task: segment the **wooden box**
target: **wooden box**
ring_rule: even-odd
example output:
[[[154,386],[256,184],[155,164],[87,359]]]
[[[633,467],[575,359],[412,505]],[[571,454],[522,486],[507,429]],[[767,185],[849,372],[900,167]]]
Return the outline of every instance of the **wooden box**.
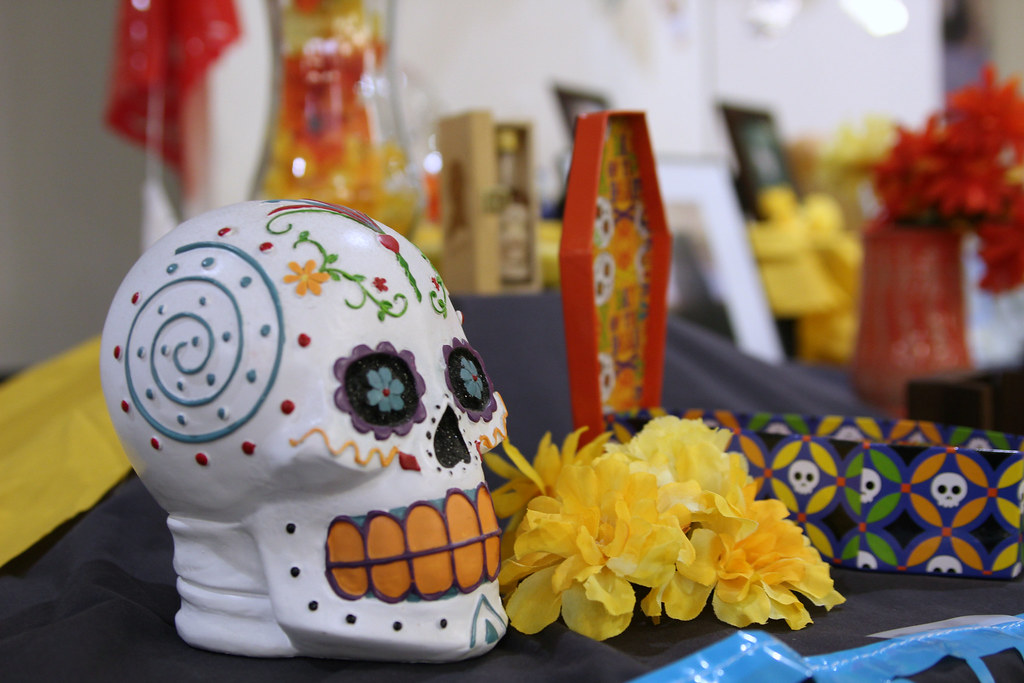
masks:
[[[440,270],[450,291],[457,293],[491,294],[503,292],[538,291],[541,287],[541,273],[538,252],[538,205],[533,180],[532,129],[528,123],[495,122],[488,111],[474,111],[441,119],[438,132],[438,147],[443,160],[441,175],[442,244]]]
[[[1006,370],[984,370],[944,373],[926,377],[913,378],[909,381],[907,391],[907,413],[911,419],[924,420],[969,426],[979,429],[1024,434],[1024,369],[1017,368]]]

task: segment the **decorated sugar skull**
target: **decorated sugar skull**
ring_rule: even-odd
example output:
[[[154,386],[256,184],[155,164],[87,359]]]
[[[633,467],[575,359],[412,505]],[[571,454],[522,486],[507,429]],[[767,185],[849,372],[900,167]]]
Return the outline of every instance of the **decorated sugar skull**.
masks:
[[[211,212],[184,223],[146,252],[126,277],[110,309],[103,335],[101,375],[113,422],[139,476],[169,515],[181,606],[175,621],[180,635],[194,647],[259,656],[309,656],[414,661],[451,661],[487,652],[505,632],[506,620],[497,591],[499,531],[479,456],[504,438],[506,409],[463,330],[436,270],[408,240],[360,213],[333,205],[305,202],[248,202]]]

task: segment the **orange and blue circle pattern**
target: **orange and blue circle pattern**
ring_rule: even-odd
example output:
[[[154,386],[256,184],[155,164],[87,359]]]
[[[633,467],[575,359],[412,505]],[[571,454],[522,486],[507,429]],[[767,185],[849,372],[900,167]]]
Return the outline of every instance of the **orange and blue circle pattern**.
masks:
[[[1024,509],[1024,462],[1021,436],[920,421],[762,413],[742,414],[723,411],[690,410],[667,413],[706,421],[709,425],[728,428],[734,433],[728,449],[745,454],[760,497],[772,497],[782,501],[822,555],[834,565],[869,570],[912,573],[935,573],[990,578],[1012,579],[1021,572],[1022,531],[1021,516]],[[655,414],[666,414],[660,410],[608,415],[608,421],[620,435],[636,433]]]

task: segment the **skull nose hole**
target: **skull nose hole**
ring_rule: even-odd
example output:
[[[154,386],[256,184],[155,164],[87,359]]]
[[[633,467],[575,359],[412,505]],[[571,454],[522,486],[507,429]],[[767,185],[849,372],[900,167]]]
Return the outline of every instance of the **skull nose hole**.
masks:
[[[452,468],[460,462],[470,463],[471,459],[468,448],[464,441],[458,423],[458,418],[449,405],[440,420],[434,436],[434,453],[437,460],[443,467]]]

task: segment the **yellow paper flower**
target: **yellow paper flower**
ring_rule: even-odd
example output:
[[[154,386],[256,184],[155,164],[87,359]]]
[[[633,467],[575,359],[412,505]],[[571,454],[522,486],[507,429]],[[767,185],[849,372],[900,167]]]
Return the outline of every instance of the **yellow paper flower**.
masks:
[[[599,640],[622,633],[633,617],[636,587],[649,588],[641,602],[642,612],[657,622],[663,614],[681,621],[696,618],[711,600],[718,618],[737,627],[782,618],[795,630],[812,621],[799,596],[828,609],[844,601],[832,584],[829,568],[779,501],[753,499],[755,488],[742,455],[724,451],[731,437],[728,430],[710,428],[701,421],[659,416],[625,444],[605,444],[608,434],[577,452],[579,432],[569,435],[560,453],[546,435],[532,465],[510,444],[505,449],[513,465],[495,456],[487,464],[511,480],[494,494],[498,514],[515,516],[503,542],[509,545],[498,577],[512,626],[525,633],[536,633],[561,617],[570,629]]]
[[[764,624],[770,619],[784,619],[791,629],[800,629],[812,622],[807,610],[796,594],[802,595],[815,604],[829,609],[846,601],[835,589],[826,564],[797,524],[788,519],[788,510],[778,500],[754,500],[754,484],[745,489],[746,513],[757,525],[754,531],[745,536],[719,535],[718,580],[714,590],[713,607],[717,618],[738,627],[745,627],[753,623]]]
[[[283,280],[286,284],[297,283],[296,288],[296,292],[300,297],[305,295],[307,290],[318,296],[321,294],[321,283],[326,281],[331,277],[326,273],[316,271],[316,263],[312,260],[308,260],[304,266],[300,267],[297,262],[290,262],[288,265],[292,273],[284,277]]]
[[[499,518],[510,518],[502,538],[502,558],[510,556],[515,532],[524,514],[529,501],[539,495],[552,495],[555,483],[563,467],[573,464],[589,464],[600,454],[611,435],[607,433],[599,436],[582,448],[578,448],[581,435],[585,431],[585,427],[573,432],[564,439],[561,450],[551,442],[550,432],[544,435],[531,464],[507,438],[501,445],[509,461],[504,460],[494,450],[484,454],[484,461],[493,472],[508,481],[492,493],[495,511]]]
[[[675,515],[659,509],[657,479],[647,472],[631,472],[625,458],[611,457],[590,465],[570,465],[563,468],[555,483],[555,496],[540,496],[531,500],[515,539],[515,558],[503,564],[499,579],[505,589],[512,588],[505,608],[514,627],[525,633],[536,633],[561,616],[569,628],[600,641],[623,632],[632,619],[635,603],[633,584],[650,587],[668,582],[680,554],[691,557],[694,552]]]
[[[703,490],[726,495],[732,480],[732,468],[737,467],[742,470],[743,479],[737,483],[742,486],[746,473],[745,461],[737,454],[729,454],[724,451],[732,436],[728,430],[711,428],[702,421],[662,415],[649,421],[640,432],[625,444],[609,444],[606,450],[610,453],[619,453],[629,458],[632,471],[649,471],[657,476],[659,484],[693,481]]]

